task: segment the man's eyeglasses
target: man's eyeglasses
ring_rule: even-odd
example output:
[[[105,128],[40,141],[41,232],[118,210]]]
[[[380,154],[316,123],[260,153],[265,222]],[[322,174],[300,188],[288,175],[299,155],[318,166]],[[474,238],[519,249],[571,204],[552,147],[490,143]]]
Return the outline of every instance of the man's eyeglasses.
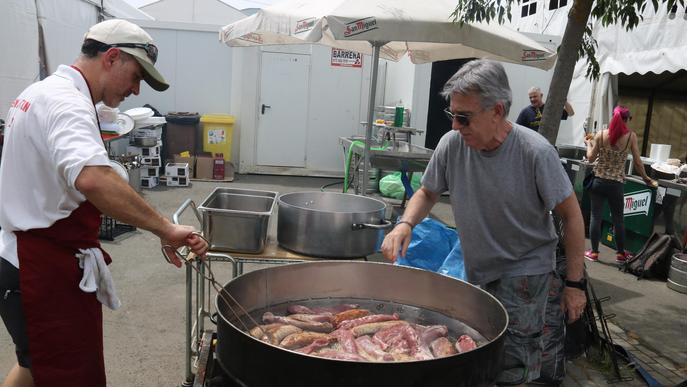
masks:
[[[108,47],[116,47],[135,48],[139,48],[145,50],[147,56],[154,65],[157,59],[158,53],[158,48],[154,44],[134,43],[117,43],[115,44],[109,44]]]
[[[470,115],[462,114],[455,114],[451,112],[448,108],[444,109],[444,111],[447,117],[451,122],[456,121],[462,126],[469,126],[470,122]]]

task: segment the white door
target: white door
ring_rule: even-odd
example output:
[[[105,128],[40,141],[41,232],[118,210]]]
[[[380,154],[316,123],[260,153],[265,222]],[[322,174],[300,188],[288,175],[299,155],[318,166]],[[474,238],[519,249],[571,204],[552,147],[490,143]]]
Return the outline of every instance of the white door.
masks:
[[[257,149],[256,164],[262,166],[305,167],[306,161],[307,111],[308,104],[309,72],[310,55],[262,52],[260,94],[258,110],[259,120],[257,132]]]

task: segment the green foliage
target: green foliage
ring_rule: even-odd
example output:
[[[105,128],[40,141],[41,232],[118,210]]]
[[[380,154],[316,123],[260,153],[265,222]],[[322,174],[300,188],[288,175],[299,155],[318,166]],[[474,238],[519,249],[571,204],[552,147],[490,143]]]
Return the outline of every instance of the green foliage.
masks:
[[[684,9],[686,0],[596,0],[591,12],[592,21],[595,19],[600,21],[603,27],[615,24],[620,24],[628,31],[636,27],[642,19],[641,15],[649,3],[656,11],[663,4],[669,9],[678,5]],[[514,3],[520,4],[522,0],[459,0],[451,16],[454,22],[462,23],[467,22],[487,22],[496,21],[500,24],[512,20],[511,10]],[[592,24],[586,22],[585,32],[577,50],[577,59],[586,58],[587,62],[586,77],[598,79],[600,68],[595,56],[598,45],[592,34]]]
[[[489,22],[495,19],[500,24],[504,23],[506,18],[510,21],[512,20],[511,5],[514,0],[460,0],[451,16],[453,20],[461,23],[473,21],[482,22],[480,21]]]

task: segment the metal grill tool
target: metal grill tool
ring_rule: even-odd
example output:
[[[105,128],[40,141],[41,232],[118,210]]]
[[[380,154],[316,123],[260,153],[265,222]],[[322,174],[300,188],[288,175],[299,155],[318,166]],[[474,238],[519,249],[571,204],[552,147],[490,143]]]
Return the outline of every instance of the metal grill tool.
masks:
[[[222,285],[217,282],[210,266],[206,260],[202,257],[198,257],[189,252],[186,255],[182,252],[170,245],[163,245],[161,248],[162,253],[168,263],[174,264],[175,266],[180,267],[184,264],[191,268],[204,279],[208,281],[218,294],[243,328],[244,330],[249,331],[254,327],[257,327],[263,335],[271,339],[271,334],[261,328],[259,324],[246,310]],[[192,234],[201,238],[209,245],[207,240],[201,233],[195,232]],[[253,326],[249,327],[243,320],[244,315]],[[204,270],[202,270],[193,263],[198,262]],[[241,313],[237,313],[232,304],[239,309]]]

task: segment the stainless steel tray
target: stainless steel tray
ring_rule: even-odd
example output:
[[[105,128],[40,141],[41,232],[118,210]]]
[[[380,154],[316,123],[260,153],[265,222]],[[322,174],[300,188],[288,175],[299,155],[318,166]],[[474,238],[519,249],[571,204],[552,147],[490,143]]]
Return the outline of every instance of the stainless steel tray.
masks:
[[[210,250],[247,253],[260,253],[264,248],[266,243],[269,221],[278,192],[229,188],[222,188],[218,187],[206,198],[198,208],[202,215],[203,231],[210,244]]]

